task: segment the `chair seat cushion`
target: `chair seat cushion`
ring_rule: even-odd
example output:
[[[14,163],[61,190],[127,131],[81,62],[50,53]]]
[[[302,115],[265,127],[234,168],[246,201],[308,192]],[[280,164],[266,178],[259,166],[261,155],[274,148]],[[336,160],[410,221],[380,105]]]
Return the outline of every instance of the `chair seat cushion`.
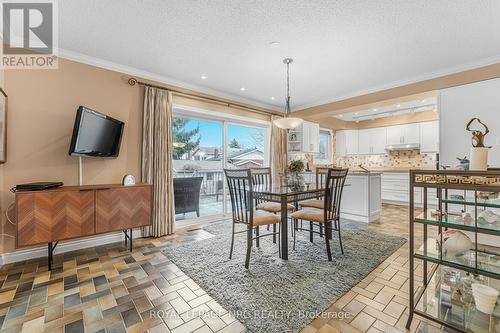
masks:
[[[325,222],[324,217],[324,211],[323,209],[313,208],[309,208],[309,207],[297,211],[291,214],[291,218],[297,219],[323,223]],[[335,216],[333,212],[329,211],[327,218],[329,221],[334,219]]]
[[[271,213],[260,210],[257,210],[253,212],[253,225],[257,226],[260,225],[264,225],[280,223],[281,219],[281,215]]]
[[[270,202],[264,202],[259,204],[255,207],[259,210],[262,210],[270,212],[280,212],[281,210],[281,205],[280,203]],[[287,204],[287,209],[289,210],[293,210],[295,209],[294,205],[290,204]]]
[[[311,207],[316,208],[323,209],[324,205],[324,199],[308,199],[310,200],[305,200],[298,203],[303,207]]]

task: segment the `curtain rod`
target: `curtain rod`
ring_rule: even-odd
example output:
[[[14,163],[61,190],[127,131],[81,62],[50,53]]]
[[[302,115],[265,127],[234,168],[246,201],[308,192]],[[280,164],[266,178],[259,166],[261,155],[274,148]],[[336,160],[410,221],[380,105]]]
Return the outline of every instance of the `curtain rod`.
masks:
[[[169,91],[178,96],[191,98],[199,100],[204,100],[223,105],[228,107],[232,107],[257,113],[267,115],[280,115],[277,113],[271,112],[253,108],[251,107],[236,103],[228,102],[216,98],[201,96],[194,94],[185,93],[181,91],[173,89],[168,87],[157,85],[152,84],[145,82],[140,81],[133,77],[130,77],[127,81],[129,85],[134,86],[137,84],[143,86],[152,87]]]

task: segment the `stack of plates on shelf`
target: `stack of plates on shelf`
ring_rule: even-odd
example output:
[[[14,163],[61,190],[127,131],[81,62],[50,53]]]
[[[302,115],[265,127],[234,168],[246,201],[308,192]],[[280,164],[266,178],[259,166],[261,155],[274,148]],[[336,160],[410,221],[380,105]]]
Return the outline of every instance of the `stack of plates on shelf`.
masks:
[[[474,283],[472,285],[472,290],[476,307],[480,311],[486,314],[492,314],[495,307],[499,293],[496,289],[482,284]]]

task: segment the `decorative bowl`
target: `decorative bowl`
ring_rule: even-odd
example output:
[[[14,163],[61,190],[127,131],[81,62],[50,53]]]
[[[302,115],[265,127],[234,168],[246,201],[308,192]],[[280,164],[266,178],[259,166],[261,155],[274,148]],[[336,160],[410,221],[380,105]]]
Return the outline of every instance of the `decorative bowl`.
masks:
[[[468,250],[472,248],[472,242],[468,236],[462,232],[453,229],[443,232],[443,248],[447,253],[454,254]],[[437,241],[439,242],[441,237],[438,234]]]

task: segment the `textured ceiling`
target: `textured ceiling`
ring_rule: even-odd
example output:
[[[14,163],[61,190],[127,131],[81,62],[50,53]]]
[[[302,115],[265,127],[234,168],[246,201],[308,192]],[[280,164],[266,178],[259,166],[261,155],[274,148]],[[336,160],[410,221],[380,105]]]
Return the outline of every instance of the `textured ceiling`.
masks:
[[[291,68],[291,92],[293,109],[320,104],[400,84],[471,67],[500,62],[500,0],[419,0],[405,1],[383,0],[346,1],[318,0],[289,1],[273,0],[248,1],[234,0],[65,0],[59,2],[59,46],[69,54],[77,53],[134,68],[157,75],[167,81],[208,92],[219,92],[221,96],[231,96],[258,104],[279,107],[283,104],[285,92],[285,68],[282,62],[283,57],[291,57],[295,60]],[[279,48],[268,45],[271,41],[280,41]]]

